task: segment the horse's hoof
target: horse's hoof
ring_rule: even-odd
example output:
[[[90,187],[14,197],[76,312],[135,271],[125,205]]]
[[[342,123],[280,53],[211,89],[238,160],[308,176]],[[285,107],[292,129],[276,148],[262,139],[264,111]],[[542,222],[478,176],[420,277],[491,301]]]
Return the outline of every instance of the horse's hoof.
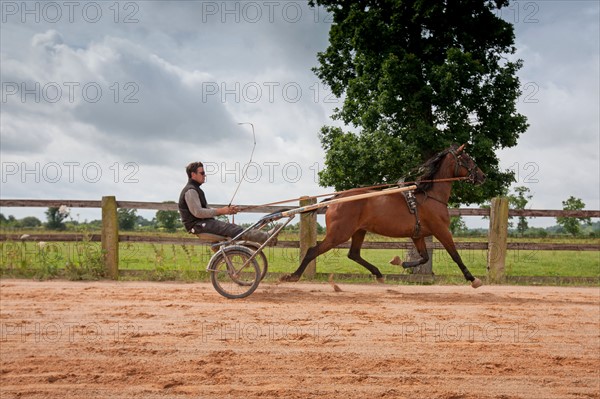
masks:
[[[282,282],[295,282],[299,281],[300,277],[292,274],[287,274],[289,275],[284,275],[280,277],[279,281]]]
[[[396,266],[401,264],[402,262],[400,257],[396,255],[389,261],[389,263]]]
[[[483,285],[482,281],[478,278],[476,278],[471,282],[471,285],[473,288],[477,288]]]
[[[329,284],[333,287],[335,293],[336,292],[342,292],[342,290],[336,283],[335,285],[334,279],[334,275],[335,274],[331,273],[328,280]]]
[[[385,277],[381,276],[383,277],[378,277],[377,276],[376,281],[381,284],[385,284]]]

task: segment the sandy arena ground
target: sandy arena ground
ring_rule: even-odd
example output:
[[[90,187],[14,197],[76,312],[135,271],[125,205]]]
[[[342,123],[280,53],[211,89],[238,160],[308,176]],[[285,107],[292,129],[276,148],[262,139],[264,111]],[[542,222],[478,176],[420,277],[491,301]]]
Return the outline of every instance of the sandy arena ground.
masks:
[[[600,292],[598,288],[485,286],[475,290],[468,286],[340,285],[342,292],[335,292],[329,284],[262,284],[252,296],[243,300],[228,300],[219,296],[209,283],[87,282],[1,280],[0,285],[1,360],[0,398],[13,398],[358,398],[535,399],[600,398]]]

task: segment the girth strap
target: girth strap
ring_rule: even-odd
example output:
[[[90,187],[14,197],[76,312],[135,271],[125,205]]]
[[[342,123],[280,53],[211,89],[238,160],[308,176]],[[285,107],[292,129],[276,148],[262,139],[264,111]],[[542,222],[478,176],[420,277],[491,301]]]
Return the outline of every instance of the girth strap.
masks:
[[[415,215],[415,226],[413,236],[413,238],[418,238],[420,234],[421,227],[420,220],[418,212],[418,206],[414,191],[410,190],[412,191],[403,192],[406,201],[408,206],[409,212]]]

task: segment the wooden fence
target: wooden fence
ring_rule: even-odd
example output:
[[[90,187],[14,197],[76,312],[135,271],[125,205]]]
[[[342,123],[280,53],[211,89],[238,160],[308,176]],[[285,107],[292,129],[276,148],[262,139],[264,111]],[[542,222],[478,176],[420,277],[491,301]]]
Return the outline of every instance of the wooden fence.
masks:
[[[561,210],[508,210],[508,199],[504,197],[493,198],[491,208],[462,208],[449,210],[450,216],[489,216],[489,229],[488,242],[456,242],[457,249],[488,250],[487,264],[489,282],[503,282],[506,254],[507,250],[555,250],[578,251],[598,251],[600,247],[596,244],[532,243],[507,243],[509,217],[519,216],[530,217],[581,217],[600,218],[600,211],[596,210],[567,211]],[[138,242],[172,244],[201,244],[196,237],[165,237],[141,235],[130,235],[118,234],[117,208],[177,211],[177,204],[171,203],[124,201],[117,201],[114,196],[106,196],[99,201],[79,200],[0,199],[0,207],[55,207],[66,206],[70,208],[102,208],[102,233],[87,238],[92,240],[101,242],[107,276],[116,280],[119,274],[118,243],[123,242]],[[300,248],[301,257],[308,248],[316,244],[316,213],[301,215],[300,220],[300,241],[279,241],[277,247]],[[410,242],[365,242],[363,249],[412,249],[414,245]],[[83,235],[71,234],[37,234],[29,239],[41,241],[79,241],[83,239]],[[247,213],[267,214],[291,208],[289,206],[253,206]],[[16,240],[20,238],[9,234],[0,234],[0,241]],[[305,206],[314,200],[307,197],[301,200],[299,206]],[[315,262],[307,270],[307,276],[315,275]],[[432,249],[442,248],[439,243],[432,243]],[[344,243],[337,248],[348,248],[350,243]],[[220,207],[225,205],[215,204],[210,207]],[[324,213],[326,209],[322,208],[317,213]],[[243,209],[247,205],[240,205]]]

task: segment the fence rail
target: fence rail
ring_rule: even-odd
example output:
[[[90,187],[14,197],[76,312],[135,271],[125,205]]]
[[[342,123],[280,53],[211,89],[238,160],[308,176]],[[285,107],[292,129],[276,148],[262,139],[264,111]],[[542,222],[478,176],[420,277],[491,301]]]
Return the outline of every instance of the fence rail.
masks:
[[[125,242],[202,245],[196,237],[164,237],[141,235],[118,234],[116,208],[156,210],[177,210],[177,204],[160,202],[118,201],[113,197],[103,197],[100,201],[86,200],[4,199],[0,199],[0,207],[55,207],[66,206],[72,208],[102,208],[102,233],[83,236],[79,234],[30,234],[26,239],[40,241],[80,241],[84,239],[102,243],[106,270],[109,277],[118,279],[118,242]],[[600,218],[600,210],[565,211],[561,210],[509,210],[507,198],[494,198],[490,208],[454,208],[449,210],[450,216],[485,216],[490,218],[488,242],[456,242],[457,249],[488,250],[488,274],[491,280],[497,282],[504,281],[504,261],[507,250],[548,250],[571,251],[599,251],[600,246],[596,244],[589,244],[514,242],[507,242],[508,217],[518,216],[531,217],[557,217]],[[300,229],[302,233],[299,241],[279,241],[276,246],[290,248],[308,248],[316,243],[316,215],[312,213],[312,217],[300,219]],[[373,241],[364,243],[364,249],[413,249],[413,242]],[[266,214],[289,209],[291,206],[259,206],[239,205],[243,208],[250,207],[243,213],[257,213]],[[19,235],[0,233],[0,241],[14,241],[25,239]],[[431,243],[429,248],[438,249],[443,248],[440,243]],[[348,248],[350,243],[343,243],[337,248]],[[212,203],[211,207],[220,207],[225,205]],[[326,209],[322,208],[316,213],[324,213]],[[305,234],[311,231],[315,234]],[[309,274],[316,273],[314,269]]]
[[[0,199],[0,207],[59,207],[63,205],[72,208],[101,208],[101,200],[55,200],[33,199]],[[600,210],[578,210],[574,211],[562,210],[544,210],[530,209],[520,210],[510,209],[508,213],[510,217],[518,216],[531,217],[555,217],[600,218]],[[153,202],[125,201],[117,201],[117,208],[134,209],[157,210],[163,210],[178,211],[177,203]],[[490,216],[490,208],[450,208],[448,213],[452,216]],[[290,209],[290,206],[272,206],[238,205],[242,208],[250,208],[243,213],[258,213],[265,214]],[[226,204],[211,204],[210,207],[221,207],[226,206]],[[319,209],[319,213],[324,214],[326,209]]]

